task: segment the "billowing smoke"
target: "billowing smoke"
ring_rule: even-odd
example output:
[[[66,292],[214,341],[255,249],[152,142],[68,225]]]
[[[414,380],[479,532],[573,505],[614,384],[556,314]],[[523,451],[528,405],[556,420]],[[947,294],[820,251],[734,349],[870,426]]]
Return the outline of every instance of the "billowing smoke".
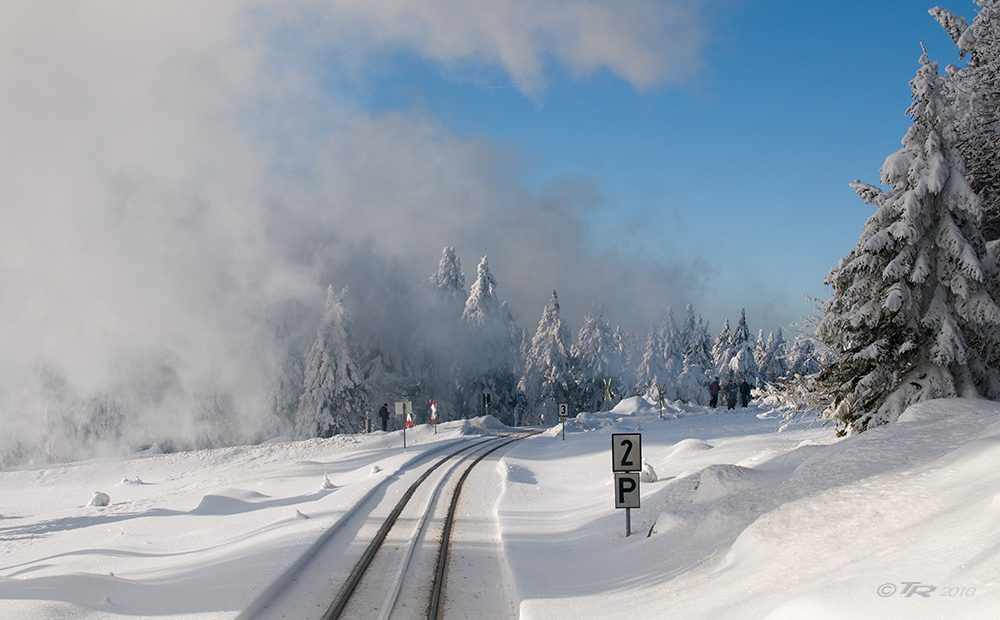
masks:
[[[520,323],[532,328],[554,287],[575,324],[594,302],[622,308],[618,321],[639,328],[660,317],[669,303],[681,308],[697,284],[687,265],[664,266],[595,252],[581,213],[603,205],[599,191],[582,179],[559,179],[543,190],[529,190],[521,180],[526,165],[512,148],[482,139],[460,139],[423,114],[367,114],[357,111],[348,93],[364,76],[368,57],[382,50],[408,50],[443,63],[484,63],[506,71],[527,94],[544,91],[546,58],[581,74],[605,67],[639,87],[687,76],[697,67],[698,23],[689,3],[653,1],[441,2],[55,2],[6,3],[0,11],[0,420],[0,464],[119,454],[159,441],[181,448],[255,441],[287,431],[288,421],[275,413],[275,389],[290,350],[301,350],[315,333],[327,286],[350,287],[359,333],[401,346],[431,304],[418,301],[445,245],[456,247],[468,271],[486,254]]]

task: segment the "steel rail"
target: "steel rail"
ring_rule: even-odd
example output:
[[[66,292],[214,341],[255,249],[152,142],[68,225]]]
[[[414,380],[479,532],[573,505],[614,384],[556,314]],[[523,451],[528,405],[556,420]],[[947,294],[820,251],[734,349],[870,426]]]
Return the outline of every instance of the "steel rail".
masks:
[[[440,600],[442,596],[445,572],[447,567],[449,543],[462,488],[471,471],[483,460],[492,453],[515,442],[538,433],[532,433],[515,437],[493,447],[481,455],[467,467],[459,479],[453,492],[440,543],[437,566],[428,613],[428,620],[437,620],[440,612]]]
[[[322,620],[335,620],[339,618],[361,580],[387,536],[408,502],[422,483],[437,469],[448,461],[466,451],[483,445],[497,438],[492,438],[486,441],[471,444],[446,456],[425,471],[406,491],[382,525],[355,566],[337,597],[322,617]]]

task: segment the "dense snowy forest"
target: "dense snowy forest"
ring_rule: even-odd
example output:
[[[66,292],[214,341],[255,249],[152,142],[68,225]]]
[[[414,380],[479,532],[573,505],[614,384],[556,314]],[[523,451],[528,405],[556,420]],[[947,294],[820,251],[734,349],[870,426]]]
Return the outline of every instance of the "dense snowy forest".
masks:
[[[703,405],[709,402],[708,384],[717,377],[724,383],[732,379],[763,387],[766,383],[818,372],[825,364],[825,350],[804,334],[787,342],[782,331],[752,335],[743,312],[734,330],[727,321],[715,338],[689,303],[679,326],[671,309],[666,308],[662,322],[641,335],[610,326],[600,305],[590,312],[574,339],[562,318],[556,290],[534,329],[519,326],[500,295],[486,256],[477,265],[475,278],[466,292],[466,277],[453,246],[443,249],[438,271],[423,285],[434,294],[422,298],[429,307],[414,310],[416,315],[436,318],[430,322],[414,322],[406,338],[389,343],[366,322],[378,314],[378,301],[359,298],[346,289],[336,293],[331,285],[317,336],[305,355],[291,350],[284,376],[278,381],[274,398],[276,415],[294,423],[296,437],[303,438],[366,430],[380,404],[408,399],[413,405],[417,423],[429,421],[431,399],[437,403],[439,421],[490,413],[508,425],[555,422],[557,403],[567,403],[573,411],[601,411],[634,394]],[[488,410],[483,395],[489,395]]]

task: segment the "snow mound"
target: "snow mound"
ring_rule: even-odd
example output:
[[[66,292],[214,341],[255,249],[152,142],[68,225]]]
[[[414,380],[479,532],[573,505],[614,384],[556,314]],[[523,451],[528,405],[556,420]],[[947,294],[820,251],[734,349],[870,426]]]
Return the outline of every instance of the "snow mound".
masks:
[[[94,491],[91,499],[88,505],[102,507],[110,505],[110,497],[106,494],[102,492],[98,491]]]
[[[617,404],[609,413],[617,416],[628,415],[630,416],[643,414],[648,415],[656,412],[658,416],[658,408],[655,404],[650,402],[646,397],[637,396],[624,399]]]
[[[688,454],[706,451],[714,448],[714,446],[706,442],[699,439],[689,438],[678,442],[668,456],[669,457],[683,456]]]
[[[143,458],[151,456],[161,455],[165,453],[155,441],[150,447],[144,450],[139,451],[133,454],[132,458]]]
[[[269,499],[269,496],[253,491],[238,489],[223,489],[211,494],[205,495],[199,504],[190,514],[199,515],[231,515],[256,510],[263,499]]]
[[[736,465],[717,464],[707,467],[696,475],[694,490],[690,499],[694,504],[714,501],[729,495],[753,489],[759,485],[760,472]]]
[[[643,466],[640,475],[640,481],[644,483],[650,483],[658,481],[658,477],[652,465],[643,457]]]
[[[461,432],[462,435],[478,435],[486,432],[507,430],[509,428],[492,415],[487,415],[463,421]]]

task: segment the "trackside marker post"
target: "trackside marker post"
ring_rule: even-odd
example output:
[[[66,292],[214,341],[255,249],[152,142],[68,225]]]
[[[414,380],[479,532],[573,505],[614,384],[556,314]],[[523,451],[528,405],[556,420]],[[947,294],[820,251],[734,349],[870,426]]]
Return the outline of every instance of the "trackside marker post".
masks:
[[[412,403],[408,401],[399,402],[398,400],[395,404],[395,411],[396,415],[404,416],[403,435],[403,448],[406,449],[406,428],[412,424]]]
[[[562,403],[558,405],[558,417],[560,422],[562,426],[562,440],[565,441],[565,424],[569,416],[568,411],[568,404]]]
[[[437,409],[436,400],[430,400],[430,423],[434,428],[435,434],[437,434]]]
[[[636,433],[628,434],[612,434],[612,447],[613,469],[615,480],[615,509],[624,508],[626,512],[626,537],[630,536],[631,532],[630,509],[640,507],[639,473],[642,468],[641,443],[641,434]]]

